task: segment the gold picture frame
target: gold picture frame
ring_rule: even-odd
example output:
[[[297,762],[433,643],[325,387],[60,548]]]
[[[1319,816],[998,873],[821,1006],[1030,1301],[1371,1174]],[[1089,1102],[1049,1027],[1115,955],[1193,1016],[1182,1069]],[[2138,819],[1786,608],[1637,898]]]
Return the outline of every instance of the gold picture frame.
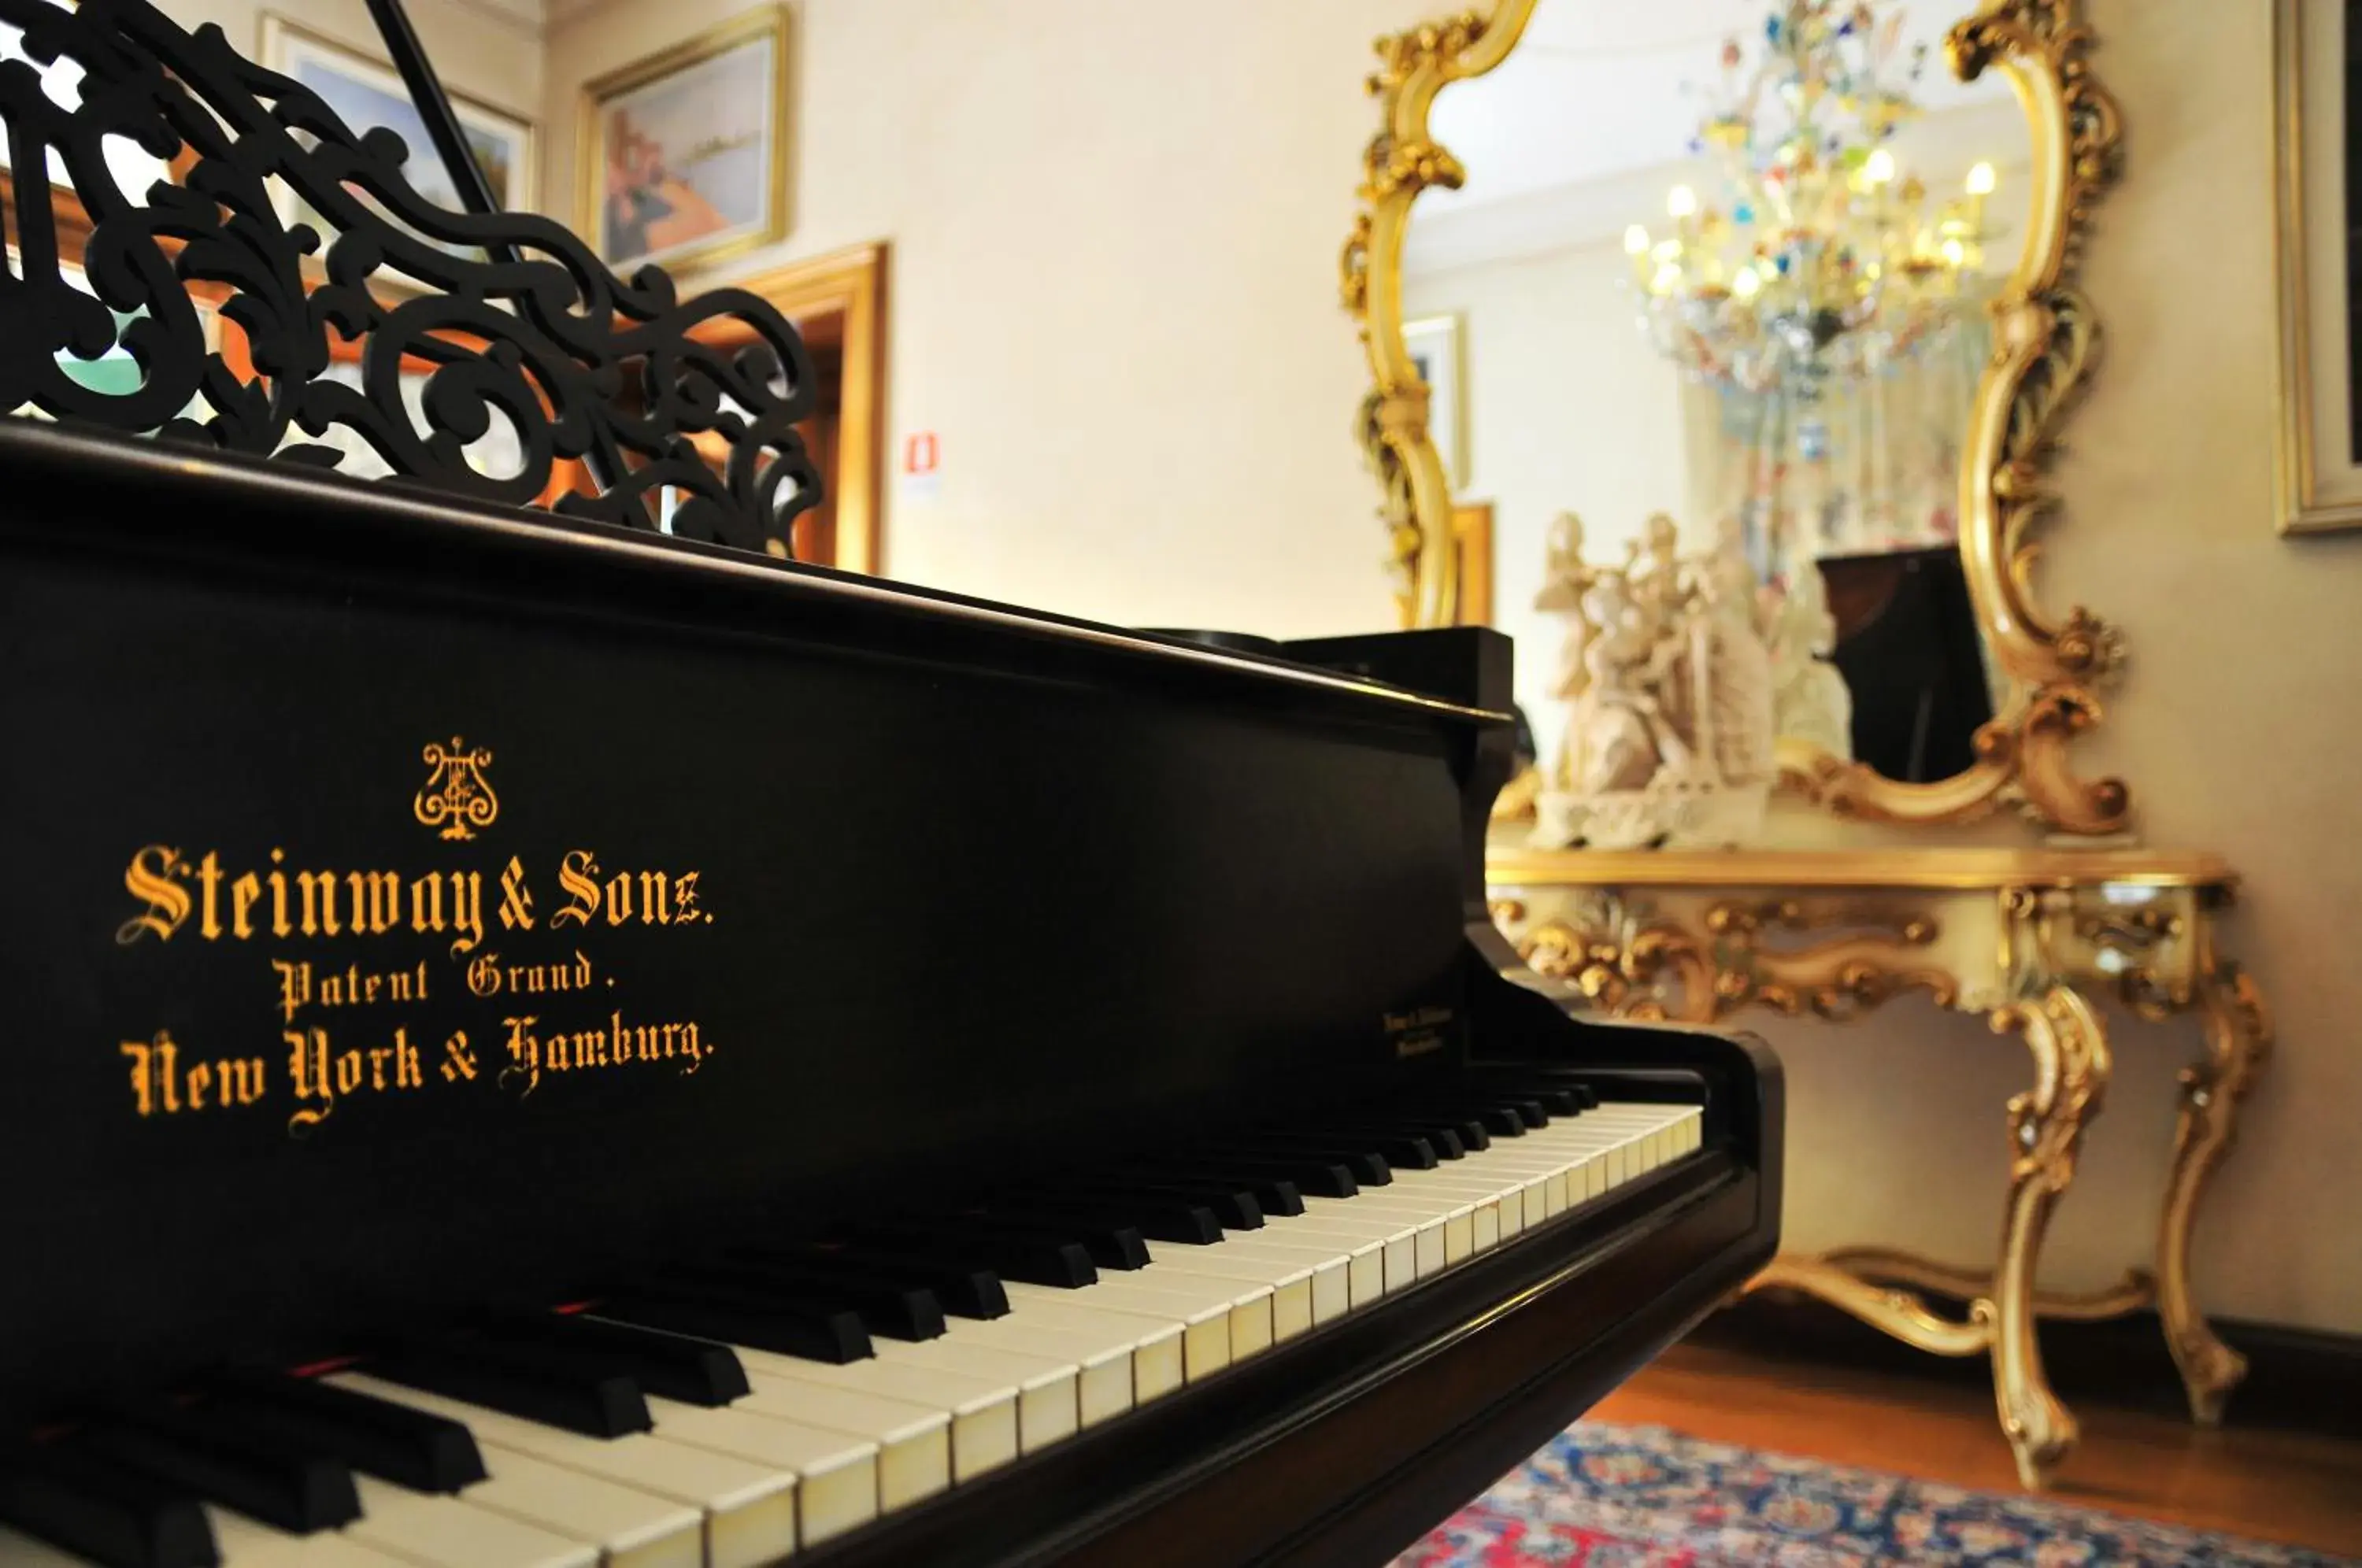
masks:
[[[1462,502],[1453,510],[1454,553],[1460,583],[1460,625],[1491,625],[1495,609],[1494,502]]]
[[[1804,743],[1779,742],[1783,784],[1843,816],[1900,823],[1960,823],[2014,804],[2047,828],[2077,834],[2117,834],[2130,825],[2130,792],[2121,779],[2081,778],[2068,758],[2069,743],[2101,719],[2101,694],[2120,669],[2124,648],[2117,630],[2079,604],[2058,615],[2036,600],[2034,579],[2042,530],[2060,508],[2047,476],[2064,423],[2097,359],[2099,321],[2074,281],[2092,212],[2121,166],[2122,114],[2090,63],[2095,39],[2079,0],[1977,0],[1946,39],[1952,70],[1965,81],[1994,70],[2008,79],[2028,123],[2032,194],[2022,251],[1991,304],[1994,350],[1981,380],[1961,458],[1959,551],[1984,642],[2009,690],[1995,717],[1976,733],[1972,765],[1949,778],[1920,783],[1894,779]],[[1357,215],[1340,258],[1341,303],[1359,323],[1373,380],[1359,411],[1359,438],[1378,481],[1403,624],[1442,627],[1462,620],[1463,593],[1451,485],[1430,434],[1430,395],[1404,341],[1402,259],[1411,210],[1422,190],[1462,185],[1466,171],[1429,131],[1429,109],[1443,86],[1495,70],[1520,39],[1539,0],[1499,0],[1376,40],[1379,67],[1367,80],[1381,122],[1364,154]]]
[[[2362,440],[2356,437],[2356,370],[2349,347],[2349,292],[2323,263],[2345,260],[2345,222],[2318,220],[2345,217],[2342,118],[2346,113],[2342,84],[2344,8],[2336,0],[2273,0],[2276,248],[2279,321],[2276,482],[2277,525],[2285,536],[2362,528]],[[2345,461],[2334,460],[2340,431],[2345,432]]]
[[[607,264],[622,272],[653,261],[676,271],[696,265],[708,265],[778,242],[787,236],[790,153],[789,83],[790,12],[776,4],[746,12],[696,36],[588,82],[582,89],[579,111],[577,227]],[[631,140],[618,144],[618,116]],[[628,118],[635,110],[647,129],[635,128]]]
[[[403,82],[389,60],[277,12],[263,11],[258,24],[259,63],[314,90],[358,133],[385,126],[402,136],[410,153],[403,170],[413,189],[430,203],[452,211],[466,210]],[[468,94],[448,91],[453,108],[492,186],[495,198],[506,210],[532,210],[539,207],[539,127],[535,120]],[[273,196],[285,222],[304,221],[307,211],[284,182],[274,182]]]
[[[1402,329],[1415,373],[1419,373],[1430,389],[1430,435],[1435,440],[1450,488],[1456,493],[1469,485],[1471,473],[1470,432],[1464,315],[1456,312],[1405,321]]]

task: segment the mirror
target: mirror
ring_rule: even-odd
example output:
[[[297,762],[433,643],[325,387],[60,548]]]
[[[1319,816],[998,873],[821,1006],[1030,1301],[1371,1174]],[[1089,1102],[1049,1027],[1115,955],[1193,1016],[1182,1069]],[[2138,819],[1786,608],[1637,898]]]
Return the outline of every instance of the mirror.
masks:
[[[2036,470],[2090,345],[2089,312],[2063,283],[2083,202],[2113,167],[2114,108],[2071,61],[2088,41],[2067,0],[1992,0],[1965,21],[1945,5],[1889,0],[1674,0],[1644,8],[1588,0],[1503,0],[1497,10],[1380,42],[1385,127],[1369,152],[1364,216],[1346,251],[1347,302],[1363,315],[1378,385],[1364,411],[1364,439],[1386,488],[1409,622],[1486,619],[1518,641],[1518,699],[1537,742],[1537,842],[1604,845],[1746,843],[1779,786],[1853,814],[1900,821],[1963,821],[2016,794],[2051,825],[2093,833],[2124,825],[2123,786],[2076,779],[2056,749],[2097,714],[2091,689],[2114,663],[2114,635],[2080,610],[2055,626],[2029,602]]]

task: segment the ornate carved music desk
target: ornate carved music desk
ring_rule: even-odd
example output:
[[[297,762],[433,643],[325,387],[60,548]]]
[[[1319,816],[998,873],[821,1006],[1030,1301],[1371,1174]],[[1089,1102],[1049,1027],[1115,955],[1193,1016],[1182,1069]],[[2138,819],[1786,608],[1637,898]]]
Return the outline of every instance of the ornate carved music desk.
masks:
[[[2033,1056],[2034,1081],[2005,1107],[2012,1161],[1999,1253],[1989,1274],[1870,1247],[1777,1259],[1745,1288],[1793,1287],[1826,1300],[1919,1349],[1956,1356],[1991,1353],[2001,1422],[2027,1485],[2040,1485],[2074,1448],[2078,1427],[2047,1384],[2035,1332],[2037,1317],[2101,1318],[2156,1307],[2198,1420],[2212,1424],[2246,1370],[2243,1358],[2215,1337],[2191,1295],[2188,1242],[2204,1185],[2233,1143],[2236,1111],[2270,1051],[2270,1017],[2252,979],[2216,948],[2215,916],[2231,902],[2236,875],[2215,856],[2143,849],[1915,848],[1854,851],[1546,852],[1495,844],[1486,865],[1494,916],[1534,969],[1572,981],[1608,1013],[1713,1023],[1749,1008],[1846,1022],[1908,990],[2022,1037]],[[2173,1159],[2161,1206],[2155,1265],[2095,1296],[2048,1295],[2035,1286],[2047,1220],[2071,1182],[2082,1133],[2102,1107],[2112,1069],[2112,1051],[2095,1000],[2107,994],[2147,1021],[2195,1011],[2203,1025],[2204,1056],[2184,1069]],[[1920,1292],[1968,1300],[1966,1319],[1946,1318]]]

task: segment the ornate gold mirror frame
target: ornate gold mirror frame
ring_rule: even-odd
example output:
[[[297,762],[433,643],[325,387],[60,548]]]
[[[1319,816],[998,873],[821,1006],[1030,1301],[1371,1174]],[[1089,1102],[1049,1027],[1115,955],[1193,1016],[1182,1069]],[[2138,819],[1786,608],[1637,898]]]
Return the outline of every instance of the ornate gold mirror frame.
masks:
[[[1783,782],[1845,816],[1903,823],[1962,823],[2014,802],[2047,827],[2081,834],[2108,834],[2128,825],[2129,795],[2121,779],[2079,778],[2066,758],[2067,743],[2103,716],[2098,692],[2119,669],[2123,646],[2114,629],[2078,604],[2061,619],[2043,612],[2033,589],[2038,526],[2058,505],[2046,476],[2067,411],[2095,361],[2099,325],[2073,280],[2092,207],[2118,171],[2120,111],[2088,70],[2092,31],[2081,21],[2079,0],[1983,0],[1948,37],[1948,57],[1964,81],[1998,68],[2013,84],[2030,126],[2033,184],[2025,247],[1992,304],[1994,344],[1962,451],[1960,552],[1985,640],[2012,690],[2000,712],[1975,735],[1976,763],[1948,780],[1901,783],[1802,743],[1780,741]],[[1427,187],[1459,187],[1466,171],[1429,133],[1429,106],[1442,86],[1494,70],[1518,43],[1539,0],[1498,0],[1490,13],[1468,12],[1377,40],[1381,64],[1367,84],[1381,105],[1383,126],[1366,149],[1360,210],[1341,258],[1342,301],[1360,322],[1374,382],[1360,411],[1360,440],[1381,484],[1401,620],[1407,626],[1449,625],[1463,618],[1449,485],[1429,431],[1429,394],[1404,341],[1401,261],[1413,202]]]

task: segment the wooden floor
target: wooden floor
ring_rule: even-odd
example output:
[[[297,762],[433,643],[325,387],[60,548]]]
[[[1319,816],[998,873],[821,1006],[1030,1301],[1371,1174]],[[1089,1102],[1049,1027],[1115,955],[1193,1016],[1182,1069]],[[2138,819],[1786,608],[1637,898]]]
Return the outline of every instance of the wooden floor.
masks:
[[[2017,1479],[1989,1396],[1975,1389],[1895,1376],[1749,1358],[1732,1351],[1678,1345],[1591,1412],[1598,1419],[1665,1426],[1690,1435],[1986,1490],[2015,1491]],[[2054,1499],[2362,1558],[2362,1442],[2236,1427],[2208,1432],[2163,1416],[2085,1408],[2077,1410],[2083,1441],[2051,1489]]]

